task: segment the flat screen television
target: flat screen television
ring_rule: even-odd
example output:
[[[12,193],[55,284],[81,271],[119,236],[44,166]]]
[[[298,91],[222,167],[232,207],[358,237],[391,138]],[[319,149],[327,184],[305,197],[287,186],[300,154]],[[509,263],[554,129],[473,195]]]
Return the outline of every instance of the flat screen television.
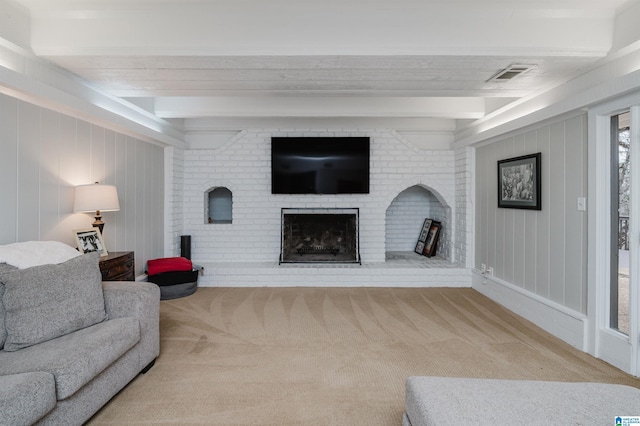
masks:
[[[271,144],[271,162],[272,194],[369,194],[370,146],[370,137],[272,137]]]

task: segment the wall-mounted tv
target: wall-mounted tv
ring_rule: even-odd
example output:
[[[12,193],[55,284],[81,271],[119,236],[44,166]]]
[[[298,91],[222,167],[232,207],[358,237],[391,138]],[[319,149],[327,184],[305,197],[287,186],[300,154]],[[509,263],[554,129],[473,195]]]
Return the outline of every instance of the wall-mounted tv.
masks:
[[[272,137],[271,148],[272,194],[369,194],[370,137]]]

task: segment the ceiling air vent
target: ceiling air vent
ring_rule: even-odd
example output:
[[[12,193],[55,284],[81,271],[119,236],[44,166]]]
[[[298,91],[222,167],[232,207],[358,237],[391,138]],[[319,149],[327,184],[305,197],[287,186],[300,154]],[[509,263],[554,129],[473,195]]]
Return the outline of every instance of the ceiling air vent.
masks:
[[[531,65],[511,64],[506,68],[499,71],[485,82],[506,82],[531,70],[535,65]]]

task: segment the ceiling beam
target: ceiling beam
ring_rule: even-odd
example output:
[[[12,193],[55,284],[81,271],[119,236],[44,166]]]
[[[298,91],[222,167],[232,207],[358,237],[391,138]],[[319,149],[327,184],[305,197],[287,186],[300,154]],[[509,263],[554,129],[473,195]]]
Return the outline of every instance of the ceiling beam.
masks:
[[[327,1],[315,2],[291,0],[265,1],[138,1],[74,1],[50,0],[46,1],[22,0],[23,4],[31,5],[32,28],[31,41],[33,50],[38,55],[247,55],[465,55],[603,56],[611,49],[616,5],[622,4],[623,0],[587,1],[591,7],[584,7],[584,2],[565,0],[539,2],[471,1],[430,1],[398,0],[393,2],[372,0]]]
[[[410,97],[294,97],[160,97],[155,99],[155,114],[162,118],[199,117],[421,117],[459,119],[476,119],[485,116],[485,102],[483,98],[463,97],[432,97],[428,98]]]

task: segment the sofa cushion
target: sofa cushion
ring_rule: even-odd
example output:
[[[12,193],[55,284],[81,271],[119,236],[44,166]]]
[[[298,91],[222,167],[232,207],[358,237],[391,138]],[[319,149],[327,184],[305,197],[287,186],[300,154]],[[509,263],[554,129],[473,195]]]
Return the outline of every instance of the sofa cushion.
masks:
[[[58,265],[45,265],[0,273],[0,280],[5,286],[4,299],[5,315],[5,325],[7,333],[4,350],[13,351],[52,339],[100,322],[106,318],[99,266],[99,254],[95,252],[77,257]]]
[[[0,376],[0,425],[31,425],[52,410],[56,404],[55,382],[52,374],[44,372],[31,372],[19,374]]]
[[[109,320],[58,338],[14,352],[0,351],[0,374],[13,374],[31,371],[44,371],[53,374],[56,384],[57,399],[62,400],[72,395],[117,360],[137,343],[140,339],[140,327],[139,322],[136,318],[126,317]]]
[[[3,301],[4,291],[4,284],[0,281],[0,350],[3,349],[6,338],[5,315],[5,310]],[[0,263],[0,275],[4,271],[16,270],[16,267],[9,265],[5,263]]]
[[[74,248],[61,242],[55,241],[28,241],[2,245],[0,245],[0,263],[5,263],[12,265],[21,269],[48,264],[59,264],[78,256],[82,254]]]
[[[2,302],[4,294],[4,284],[0,281],[0,350],[3,349],[7,334],[5,324],[5,314],[4,303]]]

